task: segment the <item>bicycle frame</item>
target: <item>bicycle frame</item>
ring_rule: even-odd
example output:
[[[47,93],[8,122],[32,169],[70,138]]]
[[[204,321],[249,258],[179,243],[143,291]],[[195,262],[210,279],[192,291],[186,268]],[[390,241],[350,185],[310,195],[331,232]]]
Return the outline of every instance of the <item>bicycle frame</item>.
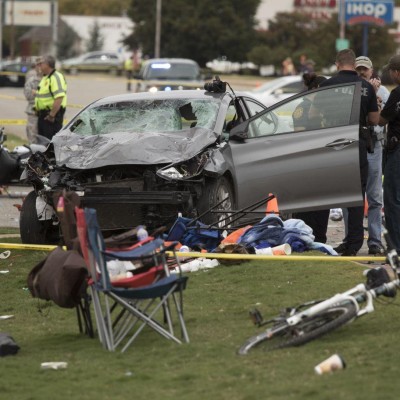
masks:
[[[295,326],[305,318],[309,318],[332,306],[346,301],[353,302],[357,310],[357,317],[373,312],[374,308],[373,299],[385,293],[389,290],[397,289],[400,285],[400,280],[397,279],[373,289],[367,289],[366,284],[360,284],[345,292],[337,294],[328,299],[321,302],[307,309],[287,318],[286,321],[289,326]],[[366,301],[365,307],[361,308],[359,304]]]

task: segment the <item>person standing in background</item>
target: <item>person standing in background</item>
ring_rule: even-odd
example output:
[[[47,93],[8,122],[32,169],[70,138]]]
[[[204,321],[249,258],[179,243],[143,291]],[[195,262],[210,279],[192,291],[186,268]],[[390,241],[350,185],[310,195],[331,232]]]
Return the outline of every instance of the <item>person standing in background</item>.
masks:
[[[124,69],[127,81],[127,91],[131,91],[131,80],[133,76],[134,63],[133,62],[134,55],[132,54],[130,57],[125,60],[124,65]]]
[[[282,74],[285,76],[291,75],[295,75],[296,73],[296,72],[292,59],[289,57],[287,57],[282,63]]]
[[[366,196],[368,204],[368,238],[367,242],[369,250],[368,253],[374,255],[384,255],[384,248],[382,244],[382,207],[383,203],[382,194],[382,162],[384,131],[384,126],[375,126],[372,135],[372,141],[373,147],[372,152],[368,152],[367,156],[368,162],[368,175],[366,189]],[[390,93],[386,87],[382,86],[379,78],[372,78],[373,74],[373,65],[371,60],[365,56],[361,56],[356,58],[355,68],[359,76],[370,82],[376,91],[377,96],[382,108],[385,105]]]
[[[35,98],[35,109],[38,116],[38,128],[39,134],[50,139],[63,127],[63,120],[67,103],[67,85],[64,76],[60,72],[55,69],[55,58],[50,55],[46,55],[37,61],[40,71],[43,75],[38,87]]]
[[[307,70],[306,63],[307,57],[305,54],[301,54],[299,58],[299,62],[296,68],[298,74],[303,75],[303,74],[308,72]]]
[[[30,143],[35,143],[37,139],[38,131],[38,118],[35,111],[35,97],[38,86],[41,78],[36,62],[31,64],[31,69],[27,73],[25,79],[25,83],[23,91],[25,97],[28,102],[27,106],[25,111],[27,115],[27,120],[26,131],[27,137]]]

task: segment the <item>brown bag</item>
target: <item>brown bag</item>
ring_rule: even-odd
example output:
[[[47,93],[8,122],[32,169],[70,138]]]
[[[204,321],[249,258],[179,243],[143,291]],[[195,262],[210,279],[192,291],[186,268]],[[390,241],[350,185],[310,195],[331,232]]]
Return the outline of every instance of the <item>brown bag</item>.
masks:
[[[237,254],[248,254],[248,252],[244,245],[236,243],[230,243],[226,244],[222,243],[213,251],[216,253]],[[243,262],[243,260],[239,259],[221,259],[219,260],[221,264],[230,265],[239,264]]]
[[[73,308],[79,303],[83,293],[85,292],[87,284],[86,280],[87,274],[87,270],[85,262],[81,255],[76,250],[69,250],[65,251],[60,247],[58,247],[49,253],[47,257],[35,266],[30,272],[28,276],[28,287],[33,297],[36,297],[41,299],[54,301],[58,306],[66,308]]]

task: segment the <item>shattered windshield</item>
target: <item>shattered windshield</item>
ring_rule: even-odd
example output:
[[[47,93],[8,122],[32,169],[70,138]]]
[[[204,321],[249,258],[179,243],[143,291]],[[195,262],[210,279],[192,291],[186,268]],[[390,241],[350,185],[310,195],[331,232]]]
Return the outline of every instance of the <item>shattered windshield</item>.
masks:
[[[215,124],[220,103],[218,99],[209,98],[204,100],[200,99],[171,99],[163,100],[157,99],[130,101],[123,101],[98,105],[94,105],[81,112],[75,119],[70,126],[70,130],[79,135],[103,135],[118,132],[175,132],[193,128],[205,128],[213,130]]]

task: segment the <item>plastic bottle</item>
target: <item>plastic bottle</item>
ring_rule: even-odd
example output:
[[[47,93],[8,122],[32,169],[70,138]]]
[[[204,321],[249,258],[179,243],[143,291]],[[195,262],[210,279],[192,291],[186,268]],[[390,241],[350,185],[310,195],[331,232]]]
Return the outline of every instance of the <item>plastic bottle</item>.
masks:
[[[137,237],[139,241],[142,241],[148,238],[148,233],[146,229],[142,226],[140,226],[137,232]]]

